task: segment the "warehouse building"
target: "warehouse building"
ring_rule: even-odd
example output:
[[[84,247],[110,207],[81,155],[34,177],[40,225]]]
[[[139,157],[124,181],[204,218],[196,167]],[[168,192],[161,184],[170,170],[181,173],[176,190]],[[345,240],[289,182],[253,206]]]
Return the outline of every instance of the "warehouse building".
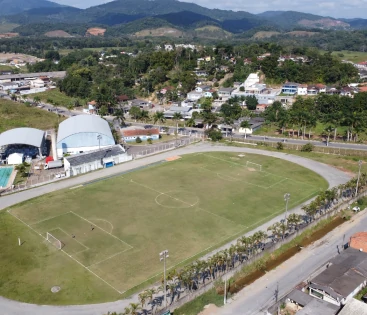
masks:
[[[111,147],[89,152],[66,157],[64,159],[64,169],[67,177],[74,176],[82,174],[99,169],[112,167],[117,164],[132,160],[132,156],[128,155],[125,149],[120,145],[115,145]]]
[[[72,154],[70,155],[93,151],[115,145],[115,142],[109,125],[107,121],[97,116],[91,115],[76,115],[62,122],[59,126],[57,138],[57,154],[59,158],[62,158],[64,154]]]
[[[43,156],[48,153],[47,152],[45,137],[45,132],[41,130],[32,128],[16,128],[4,132],[0,134],[0,157],[4,160],[9,156],[15,153],[18,154],[22,154],[25,160]]]

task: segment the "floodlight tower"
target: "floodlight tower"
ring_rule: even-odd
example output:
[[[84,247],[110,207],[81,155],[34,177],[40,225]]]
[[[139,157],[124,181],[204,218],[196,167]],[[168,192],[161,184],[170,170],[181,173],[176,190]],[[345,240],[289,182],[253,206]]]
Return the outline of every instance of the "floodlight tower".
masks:
[[[360,178],[361,168],[363,162],[361,161],[363,160],[359,160],[358,163],[359,168],[358,172],[357,183],[356,182],[355,196],[357,196],[358,191],[358,187]]]
[[[164,250],[159,254],[160,258],[160,261],[163,261],[164,265],[164,297],[165,307],[167,307],[167,302],[166,295],[167,297],[166,282],[166,259],[169,257],[168,250]]]

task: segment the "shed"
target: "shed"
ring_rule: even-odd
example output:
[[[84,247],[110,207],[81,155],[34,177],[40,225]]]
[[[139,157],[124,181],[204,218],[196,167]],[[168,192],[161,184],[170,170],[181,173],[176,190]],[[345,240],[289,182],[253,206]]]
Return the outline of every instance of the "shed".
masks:
[[[24,155],[25,154],[17,153],[13,153],[9,155],[7,159],[7,163],[10,165],[18,165],[23,163]]]

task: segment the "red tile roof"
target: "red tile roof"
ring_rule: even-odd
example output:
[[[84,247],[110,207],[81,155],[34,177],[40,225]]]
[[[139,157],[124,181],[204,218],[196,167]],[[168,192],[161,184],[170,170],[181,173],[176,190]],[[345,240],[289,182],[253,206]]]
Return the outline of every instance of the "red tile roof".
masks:
[[[129,130],[122,130],[122,133],[124,137],[145,136],[152,135],[159,135],[159,129],[137,129],[131,130],[131,129]]]
[[[354,234],[350,239],[350,247],[354,248],[358,250],[362,249],[362,251],[367,253],[367,232],[361,232]]]

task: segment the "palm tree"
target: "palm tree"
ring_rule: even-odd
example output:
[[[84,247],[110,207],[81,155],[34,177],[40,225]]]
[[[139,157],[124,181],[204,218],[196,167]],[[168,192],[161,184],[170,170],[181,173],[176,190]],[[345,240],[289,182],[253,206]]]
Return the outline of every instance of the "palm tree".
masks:
[[[133,315],[138,315],[138,310],[141,309],[140,305],[137,303],[131,303],[129,304],[130,308],[130,314]]]
[[[36,96],[33,98],[33,102],[37,104],[39,104],[41,100],[42,99],[38,96]]]
[[[125,307],[124,310],[125,311],[121,314],[124,315],[130,315],[131,313],[131,309],[129,307]]]
[[[330,126],[327,127],[323,130],[326,132],[327,136],[326,146],[330,145],[329,144],[330,134],[335,130]]]
[[[247,132],[246,128],[247,129],[251,128],[251,126],[249,122],[250,121],[245,120],[241,122],[240,127],[245,129],[245,139],[247,138]]]
[[[117,121],[119,125],[124,125],[125,123],[125,119],[123,111],[121,109],[117,109],[116,111],[115,109],[114,116],[115,116],[114,121]]]
[[[163,112],[161,111],[157,111],[153,116],[153,122],[155,125],[158,121],[158,123],[163,123],[161,124],[165,123],[166,120]]]
[[[144,307],[146,300],[147,296],[145,291],[143,292],[141,292],[138,296],[140,302],[142,306],[143,307]]]
[[[176,112],[175,112],[172,118],[174,122],[175,120],[176,124],[176,132],[178,132],[178,121],[182,119],[183,118],[181,114],[182,113]]]
[[[148,123],[146,122],[150,121],[150,119],[149,112],[145,110],[142,110],[140,114],[139,120],[143,121],[141,122]]]
[[[194,118],[191,118],[186,121],[186,126],[189,127],[193,127],[197,124],[196,123]]]

